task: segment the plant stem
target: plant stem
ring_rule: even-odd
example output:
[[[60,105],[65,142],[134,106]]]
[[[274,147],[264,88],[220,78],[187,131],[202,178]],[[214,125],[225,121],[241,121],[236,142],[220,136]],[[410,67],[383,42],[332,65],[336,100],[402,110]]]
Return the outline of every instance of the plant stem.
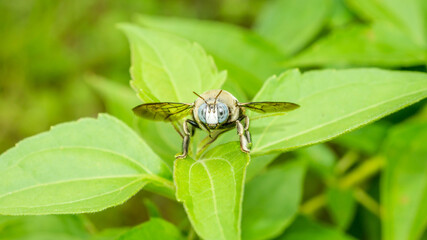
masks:
[[[385,165],[385,161],[384,157],[380,156],[375,156],[363,162],[362,164],[339,180],[339,187],[343,189],[350,189],[365,181],[371,177],[379,172]],[[322,193],[308,200],[301,206],[300,211],[304,214],[311,215],[326,205],[326,198],[324,193]],[[355,196],[357,200],[369,210],[373,210],[373,213],[378,212],[379,216],[379,208],[378,204],[370,196],[365,193],[365,196],[358,191]]]
[[[368,210],[379,217],[381,216],[381,208],[379,204],[368,194],[362,189],[360,188],[356,188],[353,194],[356,200]]]

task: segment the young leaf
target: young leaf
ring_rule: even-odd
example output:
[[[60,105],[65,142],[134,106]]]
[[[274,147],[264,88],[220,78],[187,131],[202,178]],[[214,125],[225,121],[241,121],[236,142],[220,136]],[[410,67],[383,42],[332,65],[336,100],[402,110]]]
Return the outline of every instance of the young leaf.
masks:
[[[179,230],[172,224],[166,221],[159,218],[154,218],[130,230],[126,233],[120,236],[117,240],[139,240],[143,239],[156,240],[186,240],[181,234]]]
[[[86,239],[90,236],[85,227],[81,217],[77,216],[64,215],[60,216],[55,216],[0,216],[0,239],[7,240],[67,240]]]
[[[283,67],[279,66],[279,62],[285,58],[285,55],[281,53],[279,49],[257,34],[234,25],[217,22],[186,19],[148,16],[142,16],[138,18],[138,22],[147,27],[170,32],[197,42],[201,44],[209,53],[213,55],[218,66],[222,69],[226,69],[229,73],[230,79],[243,89],[250,96],[254,96],[265,80],[270,76],[283,70]]]
[[[216,147],[205,154],[202,158],[196,161],[187,157],[186,159],[179,159],[175,161],[174,177],[177,199],[183,203],[188,216],[194,228],[200,237],[204,239],[221,240],[236,240],[240,239],[241,231],[240,223],[241,219],[241,211],[246,167],[249,162],[249,156],[241,151],[238,143],[233,142]]]
[[[268,80],[253,101],[288,101],[298,103],[301,107],[284,115],[260,119],[252,122],[251,127],[253,143],[252,154],[258,155],[278,151],[283,151],[327,140],[373,121],[427,97],[427,74],[423,73],[392,71],[373,69],[354,69],[350,70],[325,70],[313,71],[302,74],[296,70],[288,71],[278,77],[273,77]]]
[[[183,38],[167,33],[139,27],[135,25],[127,24],[123,24],[119,26],[126,34],[130,42],[131,47],[132,63],[131,71],[132,79],[131,84],[144,102],[181,102],[192,103],[194,99],[193,91],[200,93],[208,90],[221,88],[226,78],[226,72],[218,72],[216,67],[211,57],[206,54],[202,47]]]
[[[294,0],[275,0],[267,2],[255,24],[255,31],[266,38],[270,40],[280,47],[285,54],[290,55],[302,49],[312,38],[316,36],[326,22],[333,5],[331,0],[310,0],[306,1]]]
[[[52,214],[77,213],[98,211],[122,203],[142,188],[146,183],[155,182],[159,189],[173,194],[173,187],[170,181],[171,175],[171,170],[129,127],[115,118],[102,114],[96,119],[85,118],[75,122],[66,123],[55,126],[49,131],[24,140],[11,149],[0,156],[0,173],[1,177],[0,186],[0,214],[14,215],[29,214]]]
[[[276,167],[254,178],[247,183],[244,197],[243,206],[242,231],[242,238],[246,240],[271,239],[279,235],[293,220],[297,213],[302,196],[304,174],[305,170],[305,164],[301,161],[288,162],[279,167]]]
[[[315,240],[323,240],[327,239],[340,240],[355,240],[354,238],[344,234],[344,233],[339,230],[313,221],[303,216],[299,216],[293,223],[285,232],[282,236],[276,239],[279,240],[308,240],[306,239]]]
[[[427,163],[426,159],[427,153],[427,125],[424,121],[419,123],[407,123],[395,128],[388,137],[384,150],[387,158],[387,162],[385,170],[381,180],[381,200],[383,208],[383,239],[387,240],[400,239],[419,239],[425,230],[427,222]]]

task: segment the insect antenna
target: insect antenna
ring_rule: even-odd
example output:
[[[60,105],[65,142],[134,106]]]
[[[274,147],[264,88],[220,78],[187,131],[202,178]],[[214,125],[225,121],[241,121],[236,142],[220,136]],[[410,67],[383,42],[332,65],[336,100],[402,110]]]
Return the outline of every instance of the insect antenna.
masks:
[[[215,98],[214,105],[216,105],[216,103],[217,99],[222,92],[224,90],[220,90],[220,91],[216,97]]]
[[[201,96],[195,92],[193,90],[193,93],[203,100],[207,105],[208,105],[207,101]]]

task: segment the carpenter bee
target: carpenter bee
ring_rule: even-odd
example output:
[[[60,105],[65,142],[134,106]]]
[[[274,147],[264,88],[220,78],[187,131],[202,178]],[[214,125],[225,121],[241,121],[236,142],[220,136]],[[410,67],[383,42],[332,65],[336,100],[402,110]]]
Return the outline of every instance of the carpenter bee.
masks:
[[[188,151],[190,138],[194,133],[195,128],[201,129],[209,132],[210,142],[211,144],[219,135],[235,127],[240,140],[240,147],[243,152],[250,153],[251,137],[249,130],[249,118],[245,113],[245,108],[260,113],[277,113],[290,111],[300,107],[297,104],[288,102],[255,102],[241,103],[231,94],[224,90],[210,90],[200,95],[194,92],[193,93],[198,96],[194,103],[183,103],[167,102],[147,103],[139,105],[133,108],[133,112],[137,115],[144,118],[160,121],[165,121],[174,122],[191,115],[193,119],[186,119],[183,123],[183,135],[178,131],[183,136],[182,153],[175,158],[186,158]],[[190,125],[193,127],[190,132]]]

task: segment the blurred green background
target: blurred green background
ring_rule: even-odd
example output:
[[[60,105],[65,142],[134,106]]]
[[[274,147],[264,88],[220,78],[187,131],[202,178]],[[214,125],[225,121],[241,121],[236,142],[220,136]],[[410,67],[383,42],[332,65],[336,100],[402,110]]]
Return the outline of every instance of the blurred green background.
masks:
[[[129,47],[125,37],[114,24],[131,20],[137,13],[168,15],[222,20],[243,24],[250,24],[252,17],[261,1],[254,1],[255,5],[243,0],[234,1],[146,0],[129,0],[125,1],[103,0],[67,1],[41,0],[19,0],[15,1],[1,0],[0,5],[0,86],[0,153],[11,147],[24,138],[49,129],[51,125],[85,116],[94,116],[103,110],[103,104],[95,92],[91,90],[85,79],[86,74],[96,74],[127,85],[130,78],[129,73],[130,60]]]
[[[125,1],[103,0],[58,1],[50,0],[0,0],[0,154],[22,139],[48,129],[53,125],[87,116],[94,116],[106,110],[103,99],[90,85],[89,76],[98,75],[126,86],[129,82],[130,51],[126,38],[116,27],[117,23],[131,21],[139,14],[181,17],[227,22],[248,29],[255,27],[260,34],[270,29],[257,28],[256,22],[262,18],[265,23],[270,15],[273,22],[276,13],[266,5],[274,1],[262,0],[209,0],[205,1],[187,0],[129,0]],[[303,70],[332,67],[336,68],[369,66],[426,72],[427,40],[427,4],[424,3],[424,38],[417,38],[418,29],[416,24],[405,22],[405,18],[394,18],[408,31],[396,32],[387,23],[388,14],[373,19],[379,1],[328,0],[328,10],[312,9],[314,13],[322,10],[326,14],[312,19],[320,22],[309,26],[317,29],[294,46],[282,46],[281,53],[289,60],[282,67],[299,67]],[[427,111],[421,112],[426,100],[396,113],[372,125],[341,137],[328,145],[327,151],[324,146],[296,153],[307,158],[327,153],[334,159],[346,157],[360,159],[375,155],[390,125],[399,123],[418,114],[418,118],[426,119]],[[178,204],[143,191],[124,205],[96,214],[92,214],[91,218],[100,229],[113,226],[133,225],[147,218],[147,213],[141,202],[141,198],[150,198],[167,213],[166,220],[185,219],[184,213]],[[373,240],[380,234],[378,218],[360,206],[354,217],[355,221],[364,223],[357,226],[349,224],[349,232],[359,238],[362,227]],[[304,188],[306,197],[316,195],[324,186],[318,182],[320,177],[308,174],[306,182],[312,184]],[[378,201],[379,177],[375,176],[366,190]],[[276,43],[285,38],[279,34],[266,39]],[[347,38],[354,40],[352,46],[342,45]],[[319,214],[321,218],[328,219],[324,211]],[[209,53],[215,55],[215,50],[206,48]],[[409,17],[413,14],[409,10],[404,12]],[[296,34],[288,38],[303,37]],[[313,14],[308,10],[300,13]],[[407,36],[414,41],[406,41]],[[277,162],[287,158],[282,156]]]

